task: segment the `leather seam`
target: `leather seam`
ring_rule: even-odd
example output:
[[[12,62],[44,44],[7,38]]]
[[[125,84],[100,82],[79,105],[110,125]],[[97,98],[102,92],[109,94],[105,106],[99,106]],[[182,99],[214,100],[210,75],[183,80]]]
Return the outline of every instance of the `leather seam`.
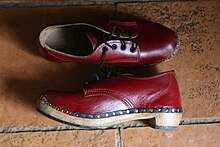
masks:
[[[94,89],[92,90],[87,90],[88,96],[100,95],[100,94],[109,96],[114,97],[117,99],[118,99],[125,103],[125,104],[128,108],[132,108],[134,107],[132,103],[124,96],[120,94],[118,94],[118,93],[111,90],[99,89]]]

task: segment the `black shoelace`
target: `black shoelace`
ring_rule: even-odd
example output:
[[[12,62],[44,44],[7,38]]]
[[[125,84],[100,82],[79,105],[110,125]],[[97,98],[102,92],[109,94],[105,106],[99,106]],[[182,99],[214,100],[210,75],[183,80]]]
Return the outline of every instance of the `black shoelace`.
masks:
[[[121,45],[120,48],[123,51],[125,51],[127,47],[126,46],[126,41],[131,41],[132,43],[130,50],[131,53],[134,53],[136,51],[137,47],[137,43],[133,40],[134,34],[135,33],[131,30],[127,33],[129,33],[128,36],[130,37],[126,38],[122,38],[121,36],[126,32],[123,30],[121,30],[117,31],[115,25],[112,29],[112,30],[109,35],[109,36],[105,33],[103,33],[103,40],[106,46],[103,47],[102,50],[101,60],[99,66],[100,70],[105,74],[105,79],[109,79],[110,75],[112,77],[119,77],[121,75],[135,75],[131,73],[120,73],[116,68],[116,70],[113,74],[112,69],[109,65],[109,70],[107,71],[103,69],[103,66],[106,59],[106,56],[108,49],[109,48],[113,50],[116,50],[118,48],[116,44],[112,44],[112,45],[107,42],[112,39],[112,38],[115,40],[120,40]],[[96,82],[100,80],[100,78],[98,74],[97,73],[93,73],[92,75],[93,79],[89,81],[85,81],[84,84],[84,85],[88,85],[93,82],[96,81]],[[113,37],[115,33],[116,34],[116,38],[115,36],[114,39]],[[108,15],[107,17],[108,21],[109,21]]]
[[[113,38],[113,34],[117,34],[116,40],[120,40],[121,45],[120,48],[123,51],[125,51],[127,47],[126,46],[126,42],[124,41],[131,41],[132,43],[130,50],[131,53],[134,53],[135,52],[137,48],[137,44],[133,39],[134,33],[133,31],[129,31],[129,37],[127,38],[121,38],[121,36],[124,32],[124,30],[118,31],[116,31],[116,27],[113,27],[113,28],[109,36],[106,35],[106,33],[103,33],[103,40],[106,46],[103,47],[102,50],[101,60],[99,66],[102,71],[102,69],[103,65],[106,59],[106,54],[108,50],[108,47],[112,49],[112,50],[116,50],[117,49],[117,45],[116,44],[112,44],[112,45],[107,42]]]

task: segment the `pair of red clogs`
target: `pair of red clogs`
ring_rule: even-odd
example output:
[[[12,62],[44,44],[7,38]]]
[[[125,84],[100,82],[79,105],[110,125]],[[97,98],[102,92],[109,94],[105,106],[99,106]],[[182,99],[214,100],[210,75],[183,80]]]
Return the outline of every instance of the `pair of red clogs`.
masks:
[[[150,119],[149,124],[154,123],[154,127],[160,129],[175,129],[179,124],[182,116],[182,112],[179,89],[174,71],[170,71],[149,77],[139,77],[128,75],[124,75],[112,76],[107,79],[102,79],[98,81],[83,85],[82,91],[76,92],[48,91],[41,96],[37,105],[38,110],[44,114],[59,121],[69,124],[81,127],[95,129],[101,129],[110,128],[118,124],[138,120]],[[51,26],[46,28],[41,32],[39,37],[40,51],[43,56],[51,61],[60,62],[84,61],[91,62],[98,62],[101,66],[105,63],[128,66],[143,65],[150,65],[170,59],[175,56],[179,48],[178,38],[172,30],[159,24],[153,22],[140,20],[109,20],[106,22],[90,22],[76,23],[64,25]]]

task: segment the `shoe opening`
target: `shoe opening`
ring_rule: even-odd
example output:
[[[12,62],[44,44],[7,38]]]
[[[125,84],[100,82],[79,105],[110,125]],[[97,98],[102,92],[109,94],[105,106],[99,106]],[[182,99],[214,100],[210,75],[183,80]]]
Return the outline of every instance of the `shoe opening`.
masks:
[[[92,44],[87,33],[94,34],[94,38],[102,36],[102,32],[98,30],[93,27],[85,25],[69,25],[71,26],[52,27],[45,30],[47,35],[43,35],[45,36],[45,38],[41,40],[45,40],[44,41],[45,46],[47,46],[51,49],[64,53],[76,56],[86,56],[94,52],[94,43]],[[97,42],[96,41],[97,44],[96,45],[99,43]]]

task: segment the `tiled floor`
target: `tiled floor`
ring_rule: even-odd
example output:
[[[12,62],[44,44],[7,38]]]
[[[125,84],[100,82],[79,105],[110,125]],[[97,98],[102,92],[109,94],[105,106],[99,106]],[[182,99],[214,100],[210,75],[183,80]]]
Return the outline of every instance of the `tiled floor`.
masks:
[[[96,147],[100,146],[102,147],[106,146],[110,147],[115,145],[115,137],[114,130],[109,130],[101,131],[103,130],[95,131],[88,131],[83,130],[79,131],[65,131],[45,132],[38,132],[32,133],[34,132],[22,133],[14,133],[0,134],[0,142],[3,147],[12,147],[16,146],[20,147],[61,147],[59,146],[66,147]]]
[[[219,146],[220,142],[219,138],[220,136],[220,125],[218,124],[209,124],[205,125],[198,125],[180,126],[179,130],[173,131],[160,131],[151,129],[141,128],[136,129],[136,128],[122,130],[121,132],[122,138],[122,145],[125,147],[132,147],[136,146],[143,147],[147,147],[151,146],[156,147],[164,146],[173,147],[177,146],[180,147],[187,147],[185,146],[194,147],[205,147],[209,146],[211,147],[215,147]]]
[[[118,130],[90,131],[77,130],[36,132],[21,132],[39,126],[38,131],[54,126],[66,126],[41,115],[35,109],[36,101],[42,92],[49,89],[75,90],[79,90],[81,85],[82,80],[90,79],[90,73],[97,70],[97,66],[92,64],[85,63],[58,64],[47,61],[40,57],[37,48],[37,38],[41,29],[51,24],[68,23],[73,21],[89,19],[101,19],[103,14],[120,17],[132,17],[151,20],[162,24],[175,30],[181,41],[181,49],[178,55],[174,59],[152,67],[144,69],[139,67],[127,69],[132,70],[141,75],[148,74],[151,72],[160,72],[170,70],[175,70],[178,77],[181,92],[184,111],[183,119],[193,120],[204,119],[211,121],[213,117],[218,123],[220,119],[220,46],[220,1],[216,0],[210,1],[176,2],[153,2],[131,3],[116,3],[113,5],[106,5],[102,4],[87,6],[49,7],[25,8],[0,8],[0,94],[0,138],[0,146],[98,146],[109,146],[122,145],[127,147],[132,146],[174,146],[178,144],[180,146],[220,146],[219,135],[220,128],[219,124],[187,125],[182,125],[175,131],[159,131],[147,127],[123,129],[118,134]],[[16,129],[22,131],[19,133],[13,133]],[[8,129],[10,133],[2,133]]]
[[[149,128],[140,128],[122,129],[121,134],[122,138],[121,145],[125,147],[134,147],[138,146],[143,147],[156,146],[154,147],[165,146],[176,146],[183,147],[187,146],[200,147],[205,147],[209,146],[211,147],[215,147],[219,146],[220,128],[219,124],[207,124],[209,125],[181,126],[177,131],[160,131]],[[67,147],[76,147],[80,146],[85,147],[110,147],[115,146],[115,137],[114,130],[96,131],[88,131],[83,130],[79,131],[66,131],[44,132],[38,132],[16,133],[12,133],[0,134],[0,143],[5,147],[19,146],[37,147],[35,146],[46,147],[64,146]]]

